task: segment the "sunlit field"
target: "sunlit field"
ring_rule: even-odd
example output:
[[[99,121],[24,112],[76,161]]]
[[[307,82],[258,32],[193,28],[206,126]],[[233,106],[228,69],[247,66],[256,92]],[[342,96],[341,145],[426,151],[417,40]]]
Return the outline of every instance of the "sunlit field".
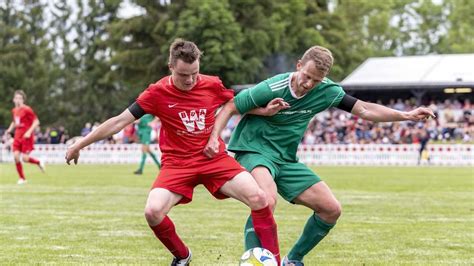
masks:
[[[148,165],[143,176],[132,175],[135,165],[49,165],[44,175],[37,168],[27,165],[24,170],[30,182],[22,187],[16,184],[16,172],[13,164],[0,164],[0,264],[34,263],[81,264],[145,264],[168,265],[173,258],[150,231],[144,219],[143,210],[148,190],[156,175],[153,165]],[[325,240],[304,259],[307,265],[328,264],[474,264],[474,178],[472,168],[451,168],[429,167],[407,168],[371,167],[314,167],[315,171],[327,182],[343,205],[343,214],[338,223]],[[216,201],[201,185],[195,192],[195,197],[192,203],[174,208],[170,215],[176,225],[178,232],[193,251],[193,265],[236,265],[243,250],[242,234],[244,222],[249,212],[244,205],[234,200]],[[276,213],[282,254],[285,255],[296,240],[304,223],[311,212],[305,208],[289,204],[280,199]]]

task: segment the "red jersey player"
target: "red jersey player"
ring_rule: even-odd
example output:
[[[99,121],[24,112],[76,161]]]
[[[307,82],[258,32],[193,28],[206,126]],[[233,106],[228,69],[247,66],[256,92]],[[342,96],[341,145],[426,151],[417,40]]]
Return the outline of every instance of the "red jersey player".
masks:
[[[170,47],[169,67],[171,74],[148,87],[131,106],[119,115],[108,120],[94,131],[68,149],[66,156],[67,164],[72,160],[77,163],[80,149],[96,141],[110,136],[147,113],[159,117],[162,123],[160,138],[160,148],[162,152],[162,168],[149,193],[145,209],[145,217],[150,227],[156,236],[175,257],[171,265],[188,265],[191,258],[191,252],[177,234],[173,223],[167,215],[171,208],[177,204],[189,203],[192,199],[194,187],[202,183],[213,196],[219,199],[230,197],[237,199],[250,207],[256,233],[262,242],[262,246],[272,252],[279,260],[279,249],[275,222],[263,192],[249,173],[227,154],[223,145],[217,156],[211,159],[205,156],[203,151],[214,125],[216,110],[223,104],[233,98],[233,91],[226,89],[218,77],[199,74],[199,58],[201,53],[194,43],[178,39]]]
[[[26,162],[38,165],[43,172],[44,170],[44,164],[38,160],[29,155],[34,148],[34,131],[39,125],[39,121],[32,108],[24,103],[26,100],[26,94],[21,90],[15,91],[13,101],[15,106],[12,111],[13,120],[6,132],[7,134],[11,133],[14,128],[15,130],[13,148],[15,164],[19,177],[18,184],[23,184],[27,183],[23,170],[22,164],[20,159],[20,155],[23,154],[22,158],[24,163]]]

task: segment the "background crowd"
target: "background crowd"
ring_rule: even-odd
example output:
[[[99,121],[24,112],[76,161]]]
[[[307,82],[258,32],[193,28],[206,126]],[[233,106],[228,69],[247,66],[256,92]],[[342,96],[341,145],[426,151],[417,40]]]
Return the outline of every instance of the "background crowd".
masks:
[[[429,106],[434,110],[437,118],[422,122],[375,123],[363,120],[344,111],[334,108],[325,111],[315,116],[308,126],[305,136],[302,140],[302,144],[365,144],[369,143],[382,144],[404,144],[419,143],[422,138],[427,138],[442,143],[468,143],[474,141],[474,124],[473,107],[469,100],[447,100],[443,101],[432,101]],[[37,128],[35,132],[35,143],[40,144],[66,144],[73,141],[77,138],[84,137],[100,125],[99,121],[93,123],[87,122],[81,130],[81,136],[70,136],[65,126]],[[131,124],[123,130],[106,140],[98,143],[121,144],[138,143],[136,124]],[[397,99],[389,102],[386,106],[402,111],[409,111],[415,107],[414,99],[406,100]],[[234,116],[229,122],[222,134],[223,141],[228,142],[233,130],[240,120],[240,116]],[[152,124],[152,143],[158,143],[161,124],[159,120]],[[2,142],[7,144],[11,137],[4,134]]]

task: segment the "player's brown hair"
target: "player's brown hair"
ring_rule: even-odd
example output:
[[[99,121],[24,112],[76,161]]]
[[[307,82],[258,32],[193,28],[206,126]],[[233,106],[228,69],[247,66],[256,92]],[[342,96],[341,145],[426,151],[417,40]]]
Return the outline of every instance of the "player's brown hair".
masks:
[[[304,54],[301,59],[302,64],[304,64],[309,61],[311,60],[316,63],[315,64],[317,69],[321,71],[326,75],[328,74],[333,64],[333,58],[332,54],[330,50],[324,47],[320,46],[314,46],[310,48],[304,53]]]
[[[197,45],[190,41],[187,41],[179,38],[174,40],[170,47],[169,53],[169,64],[174,66],[179,58],[186,63],[190,64],[194,62],[199,59],[202,54]]]
[[[22,96],[24,101],[26,102],[27,96],[26,98],[26,93],[22,90],[16,90],[14,93],[15,96],[17,94]]]

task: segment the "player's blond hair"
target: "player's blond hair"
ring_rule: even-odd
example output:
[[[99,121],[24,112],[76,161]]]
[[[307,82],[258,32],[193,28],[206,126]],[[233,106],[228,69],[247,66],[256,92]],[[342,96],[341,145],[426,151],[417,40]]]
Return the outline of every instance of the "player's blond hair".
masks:
[[[330,50],[324,47],[320,46],[314,46],[310,48],[309,48],[304,54],[301,59],[302,64],[304,64],[310,60],[314,62],[316,66],[316,68],[322,72],[326,75],[328,74],[333,64],[333,58],[332,54]]]
[[[195,43],[178,38],[174,40],[170,47],[169,54],[169,64],[174,66],[179,59],[186,63],[190,64],[194,62],[199,59],[202,53],[201,52]]]
[[[14,93],[14,95],[18,95],[17,94],[22,96],[24,101],[26,102],[26,93],[22,90],[16,90]]]

